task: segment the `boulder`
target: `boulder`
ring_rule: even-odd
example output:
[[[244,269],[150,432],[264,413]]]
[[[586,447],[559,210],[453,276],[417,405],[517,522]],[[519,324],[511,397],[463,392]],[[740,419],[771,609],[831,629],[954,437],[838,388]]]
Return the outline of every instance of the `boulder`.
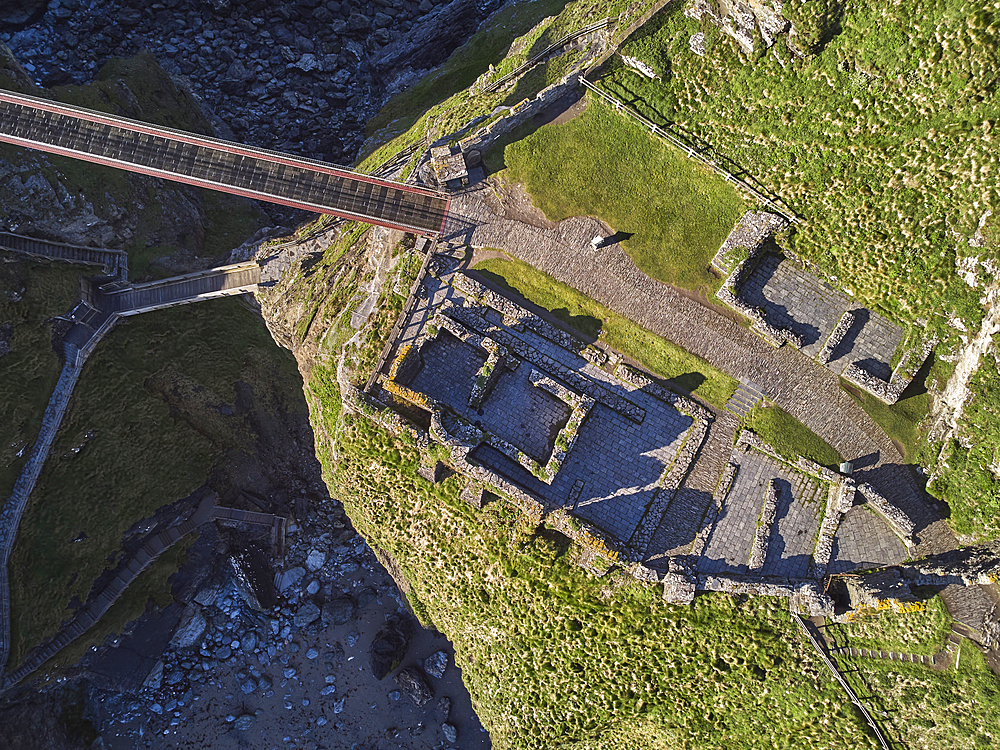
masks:
[[[174,633],[169,645],[173,648],[177,649],[190,648],[198,642],[207,627],[207,621],[198,606],[189,606]]]
[[[279,577],[278,584],[278,588],[281,593],[285,593],[288,589],[298,583],[302,579],[305,574],[305,569],[301,567],[297,567],[283,572]]]
[[[446,652],[442,651],[438,651],[425,659],[423,664],[424,670],[428,675],[439,679],[444,676],[448,663],[448,657]]]
[[[326,556],[322,551],[315,549],[309,550],[309,552],[305,561],[305,566],[311,572],[315,572],[321,568],[326,561]],[[296,106],[296,103],[288,102],[292,107]]]
[[[396,675],[395,680],[403,693],[418,707],[424,706],[433,696],[433,690],[429,684],[425,675],[419,667],[409,667],[402,670]]]
[[[299,628],[303,628],[309,625],[319,618],[320,614],[320,609],[316,604],[308,602],[298,609],[293,618],[293,624]]]
[[[355,605],[352,599],[348,597],[339,597],[325,603],[323,607],[323,611],[324,619],[329,623],[335,626],[343,625],[347,623],[353,618],[355,610]]]
[[[376,634],[369,648],[370,663],[373,675],[379,680],[383,679],[391,672],[399,666],[405,656],[413,635],[414,628],[409,620],[394,616],[388,620]]]
[[[457,740],[457,730],[455,726],[449,723],[444,723],[441,728],[442,734],[447,742],[454,744]]]

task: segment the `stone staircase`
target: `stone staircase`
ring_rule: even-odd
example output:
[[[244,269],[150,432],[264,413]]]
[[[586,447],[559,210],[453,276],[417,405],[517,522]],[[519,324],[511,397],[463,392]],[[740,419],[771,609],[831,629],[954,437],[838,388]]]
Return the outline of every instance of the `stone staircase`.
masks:
[[[763,399],[764,395],[763,390],[758,386],[752,383],[741,381],[733,395],[724,407],[728,411],[741,418],[756,406]]]

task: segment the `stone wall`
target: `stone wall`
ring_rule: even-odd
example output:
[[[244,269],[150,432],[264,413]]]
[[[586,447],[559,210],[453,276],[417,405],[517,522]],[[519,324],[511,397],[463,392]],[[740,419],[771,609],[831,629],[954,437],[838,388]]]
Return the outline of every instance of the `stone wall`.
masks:
[[[872,509],[876,511],[886,522],[894,532],[900,536],[906,545],[911,548],[915,543],[914,535],[916,527],[914,521],[907,516],[902,510],[893,505],[870,484],[862,483],[857,488]]]
[[[757,524],[749,558],[748,567],[751,571],[761,569],[766,558],[770,536],[775,519],[778,496],[778,488],[775,480],[771,479],[768,483],[765,498]]]
[[[712,261],[712,266],[723,272],[730,272],[717,294],[722,302],[751,320],[755,331],[772,346],[779,347],[787,341],[797,348],[802,348],[803,342],[797,334],[789,330],[779,329],[769,323],[761,309],[752,307],[739,298],[739,287],[755,269],[760,260],[764,240],[786,226],[788,222],[780,215],[764,212],[747,212],[723,243]],[[741,248],[746,250],[746,255],[742,258]]]
[[[904,353],[888,381],[871,374],[856,363],[850,363],[841,375],[845,379],[889,404],[895,403],[924,363],[937,341],[933,338],[919,342],[920,344],[911,348]]]
[[[828,338],[818,356],[818,360],[824,365],[828,363],[833,353],[853,324],[855,319],[853,312],[847,310],[840,319]]]

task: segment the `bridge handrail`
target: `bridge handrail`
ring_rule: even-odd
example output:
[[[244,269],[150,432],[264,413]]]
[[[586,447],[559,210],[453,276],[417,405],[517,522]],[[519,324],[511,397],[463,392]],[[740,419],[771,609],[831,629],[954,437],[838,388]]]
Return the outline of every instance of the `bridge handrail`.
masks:
[[[260,267],[256,261],[244,261],[238,263],[217,267],[152,281],[135,284],[105,291],[104,294],[111,295],[137,291],[143,291],[162,286],[166,286],[185,281],[245,270],[249,270]]]
[[[487,92],[492,92],[519,75],[571,40],[608,26],[610,22],[610,18],[605,18],[600,21],[591,24],[566,35],[526,61],[510,73],[497,80],[486,85],[483,90]]]
[[[340,173],[362,181],[379,184],[413,193],[418,193],[436,197],[447,197],[444,192],[379,178],[356,170],[305,157],[280,152],[255,146],[250,146],[205,135],[192,133],[80,107],[50,100],[0,89],[0,100],[25,106],[137,132],[160,136],[170,136],[177,140],[194,145],[201,145],[235,154],[266,157],[270,160],[294,166],[298,164],[332,174]]]

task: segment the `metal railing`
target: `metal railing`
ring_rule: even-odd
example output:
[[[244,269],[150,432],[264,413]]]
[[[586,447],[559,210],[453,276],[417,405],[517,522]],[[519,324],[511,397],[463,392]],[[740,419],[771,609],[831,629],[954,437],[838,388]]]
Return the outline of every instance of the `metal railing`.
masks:
[[[889,743],[864,705],[833,663],[827,656],[823,648],[811,633],[802,619],[797,613],[791,612],[793,619],[797,622],[809,641],[832,674],[848,694],[851,700],[861,712],[874,732],[884,750],[891,750]]]
[[[593,92],[614,107],[616,111],[624,113],[648,129],[654,134],[682,150],[691,158],[716,172],[727,180],[750,194],[759,201],[792,223],[800,223],[799,219],[772,199],[761,193],[750,185],[666,130],[642,115],[626,104],[582,77],[579,82],[588,90]]]
[[[607,27],[610,22],[607,17],[599,21],[591,24],[568,34],[546,48],[541,52],[535,55],[519,66],[515,70],[499,79],[484,86],[483,92],[491,92],[497,90],[511,80],[517,77],[566,44],[574,39]]]

